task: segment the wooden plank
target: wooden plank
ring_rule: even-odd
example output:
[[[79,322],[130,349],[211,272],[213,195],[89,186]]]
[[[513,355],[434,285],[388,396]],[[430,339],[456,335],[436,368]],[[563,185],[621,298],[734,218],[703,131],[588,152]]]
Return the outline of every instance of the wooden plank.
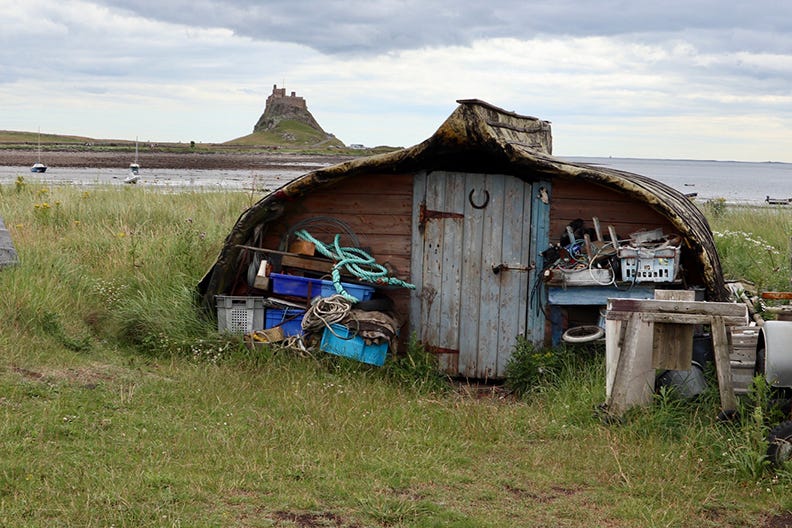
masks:
[[[529,248],[531,261],[535,266],[528,274],[529,296],[529,304],[527,309],[526,339],[538,346],[543,344],[545,336],[545,309],[541,293],[542,287],[540,274],[544,268],[544,264],[541,252],[550,245],[550,211],[552,200],[552,186],[548,180],[535,182],[532,186],[529,199],[531,207],[529,230],[530,243]]]
[[[284,267],[290,267],[322,273],[331,273],[334,263],[335,262],[324,259],[320,259],[304,256],[286,254],[281,257],[281,265]]]
[[[614,380],[623,341],[623,328],[625,328],[627,319],[621,320],[608,319],[605,323],[606,336],[606,402],[610,400]]]
[[[502,256],[503,239],[501,234],[502,226],[502,217],[494,214],[503,210],[504,198],[504,178],[500,175],[483,175],[483,181],[480,185],[490,193],[490,201],[486,208],[480,210],[484,213],[483,220],[482,261],[481,286],[478,353],[475,377],[483,379],[493,377],[497,371],[499,322],[500,310],[513,308],[501,307],[500,302],[501,289],[500,283],[495,274],[490,271],[493,265],[499,263]]]
[[[349,177],[339,180],[333,180],[330,185],[324,187],[321,192],[327,194],[335,193],[344,194],[368,194],[372,195],[391,194],[397,195],[412,196],[413,173],[382,173],[378,174],[367,173]],[[306,198],[311,198],[311,196],[306,196]]]
[[[696,325],[709,324],[712,316],[711,315],[695,314],[656,313],[641,313],[641,317],[644,321],[656,323],[664,323],[688,325]],[[722,316],[727,325],[737,325],[745,323],[745,317],[741,316]],[[623,312],[626,313],[635,313],[633,312]]]
[[[461,271],[464,218],[447,217],[430,220],[429,223],[436,222],[440,224],[443,231],[443,242],[441,276],[442,283],[440,300],[441,306],[441,315],[439,321],[439,345],[447,349],[460,350],[459,330],[460,324]],[[465,180],[463,176],[451,173],[443,175],[436,172],[429,177],[443,177],[444,193],[444,201],[438,210],[463,215],[465,209],[464,203]]]
[[[547,288],[549,304],[566,305],[595,305],[606,306],[608,298],[623,298],[650,299],[654,297],[655,288],[653,284],[637,284],[631,288],[626,290],[616,290],[612,288],[605,288],[598,286],[578,286],[571,288],[564,288],[556,286],[551,286]]]
[[[410,331],[422,338],[420,331],[423,320],[422,310],[424,293],[423,286],[424,240],[423,234],[419,229],[419,216],[420,204],[426,200],[426,173],[422,171],[415,175],[413,193],[412,223],[411,240],[410,267],[412,271],[411,280],[416,287],[410,294],[409,309],[409,321]]]
[[[411,197],[404,195],[394,195],[389,193],[386,188],[382,192],[373,194],[347,193],[341,194],[334,192],[325,194],[321,192],[306,200],[302,207],[311,210],[320,210],[325,214],[332,215],[348,213],[350,211],[362,212],[366,214],[407,214],[411,209]]]
[[[632,407],[650,403],[654,392],[654,370],[651,366],[651,344],[646,340],[651,338],[651,327],[639,318],[639,314],[632,314],[628,320],[621,323],[624,327],[624,337],[623,344],[618,347],[617,359],[610,396],[606,402],[609,413],[619,416]],[[606,337],[606,347],[608,341]]]
[[[363,211],[348,209],[344,212],[338,213],[330,213],[326,211],[317,209],[280,218],[269,225],[273,233],[277,233],[278,239],[294,225],[322,217],[328,217],[335,221],[343,223],[361,239],[361,245],[367,245],[365,237],[377,234],[405,234],[410,233],[411,227],[410,213],[400,214],[392,214],[383,210],[367,213]],[[331,242],[335,234],[344,232],[333,224],[328,223],[325,225],[309,226],[305,227],[311,235],[326,242]],[[347,241],[344,236],[342,243],[346,245]]]
[[[444,233],[442,224],[438,222],[428,222],[423,227],[422,243],[424,248],[423,277],[422,319],[420,331],[422,340],[425,344],[445,349],[441,341],[439,322],[442,316],[442,287],[443,237]],[[427,176],[425,204],[427,208],[435,210],[442,210],[445,198],[445,184],[444,179],[438,178],[436,173]],[[453,375],[451,360],[446,354],[438,356],[440,369]]]
[[[713,345],[721,403],[721,407],[724,412],[736,411],[736,398],[733,389],[729,355],[730,347],[730,335],[726,331],[726,327],[722,316],[717,315],[712,318],[711,330],[713,339]]]
[[[744,324],[748,323],[747,312],[747,307],[743,304],[719,302],[692,301],[656,300],[612,299],[612,311],[663,313],[696,314],[727,316],[744,316]]]
[[[495,376],[500,377],[505,376],[505,368],[516,342],[516,336],[524,334],[528,291],[527,280],[528,270],[505,269],[496,274],[491,267],[483,272],[493,274],[493,280],[498,281],[500,286],[497,356],[494,371]],[[526,187],[530,196],[530,185],[513,176],[503,175],[504,191],[503,206],[498,210],[493,210],[489,213],[498,217],[502,227],[501,232],[502,238],[500,260],[495,265],[504,263],[527,267],[530,265],[528,248],[529,239],[525,232],[526,220],[530,218],[530,205],[526,216]]]
[[[792,300],[792,292],[762,292],[760,296],[764,299],[773,300]]]
[[[402,257],[409,257],[411,252],[410,243],[410,238],[402,234],[387,233],[385,234],[362,234],[358,231],[361,247],[367,251],[379,261],[386,255],[390,256],[394,255]],[[277,249],[281,242],[281,233],[265,236],[262,242],[262,246]],[[320,234],[316,238],[324,243],[332,243],[332,237]],[[345,236],[341,240],[341,246],[351,246],[352,244]]]
[[[464,360],[460,361],[460,374],[471,377],[475,376],[478,355],[481,307],[482,267],[482,252],[484,221],[484,210],[474,208],[470,203],[466,201],[464,212],[464,239],[462,248],[463,252],[460,318],[465,323],[460,326],[460,342],[465,349]],[[483,179],[480,175],[466,174],[466,189],[471,189],[475,186],[480,186]],[[475,351],[466,347],[475,347]]]
[[[668,323],[655,321],[653,332],[652,359],[652,364],[654,368],[673,370],[689,370],[692,363],[693,337],[694,331],[693,325],[679,324],[675,322]],[[695,292],[691,290],[656,290],[655,298],[661,300],[670,300],[693,301],[695,297]]]

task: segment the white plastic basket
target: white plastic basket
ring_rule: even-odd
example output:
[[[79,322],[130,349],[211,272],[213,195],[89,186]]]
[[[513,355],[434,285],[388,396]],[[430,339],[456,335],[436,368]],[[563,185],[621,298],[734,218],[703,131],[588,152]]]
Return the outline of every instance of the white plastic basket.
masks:
[[[653,249],[649,248],[628,246],[619,248],[618,253],[623,281],[640,283],[645,282],[675,282],[679,266],[679,257],[680,253],[678,247],[668,246]]]

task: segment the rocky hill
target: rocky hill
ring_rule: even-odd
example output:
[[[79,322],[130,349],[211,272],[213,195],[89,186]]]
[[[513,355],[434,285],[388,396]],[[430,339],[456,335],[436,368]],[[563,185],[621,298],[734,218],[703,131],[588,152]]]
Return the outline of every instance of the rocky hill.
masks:
[[[303,97],[298,97],[294,91],[288,96],[284,88],[278,88],[274,84],[272,94],[267,98],[265,109],[254,127],[252,134],[233,140],[227,143],[238,145],[268,145],[280,147],[344,147],[343,142],[339,140],[332,134],[325,132],[307,108],[307,103]]]

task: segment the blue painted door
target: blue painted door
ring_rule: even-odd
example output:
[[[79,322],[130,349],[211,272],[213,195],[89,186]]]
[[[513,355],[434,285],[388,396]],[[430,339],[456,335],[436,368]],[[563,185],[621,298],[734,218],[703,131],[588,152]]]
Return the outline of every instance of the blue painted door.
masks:
[[[412,275],[417,287],[411,303],[411,327],[417,331],[422,342],[437,354],[443,370],[450,374],[482,379],[503,377],[518,335],[542,336],[543,319],[529,315],[529,294],[535,276],[537,236],[535,226],[534,185],[513,176],[494,174],[475,174],[438,171],[416,175],[414,193]],[[546,205],[539,200],[539,208],[546,216]]]

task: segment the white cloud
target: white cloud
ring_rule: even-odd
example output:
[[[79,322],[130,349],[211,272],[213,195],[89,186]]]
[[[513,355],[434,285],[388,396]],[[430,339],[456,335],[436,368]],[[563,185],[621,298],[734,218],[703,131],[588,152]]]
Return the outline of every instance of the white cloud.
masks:
[[[557,150],[565,155],[638,155],[656,157],[689,157],[691,152],[708,152],[707,157],[728,157],[738,159],[791,159],[782,139],[792,133],[792,4],[775,5],[771,15],[761,2],[725,6],[713,0],[670,0],[662,5],[618,2],[537,1],[451,2],[436,0],[320,2],[315,0],[205,0],[160,2],[139,0],[0,0],[0,128],[47,131],[102,137],[146,136],[159,141],[222,141],[250,133],[274,83],[307,98],[309,108],[325,129],[350,143],[410,145],[429,137],[454,108],[456,98],[480,98],[507,109],[553,121]],[[742,128],[725,128],[725,122]]]

